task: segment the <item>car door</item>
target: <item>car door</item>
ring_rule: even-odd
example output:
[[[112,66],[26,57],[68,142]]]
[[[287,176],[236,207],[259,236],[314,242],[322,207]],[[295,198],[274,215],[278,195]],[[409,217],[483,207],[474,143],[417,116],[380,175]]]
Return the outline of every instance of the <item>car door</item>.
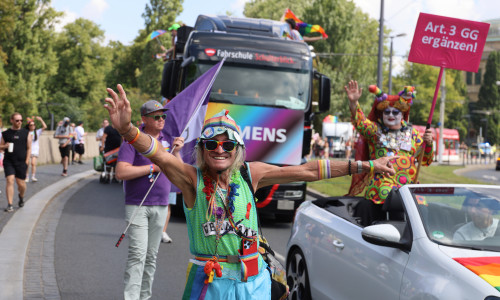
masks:
[[[409,256],[406,252],[393,248],[373,245],[363,240],[361,235],[362,227],[335,216],[330,212],[323,209],[315,217],[316,227],[320,232],[318,242],[310,243],[312,261],[310,269],[311,289],[313,299],[399,299],[399,295],[403,272]],[[313,276],[318,273],[322,276]]]

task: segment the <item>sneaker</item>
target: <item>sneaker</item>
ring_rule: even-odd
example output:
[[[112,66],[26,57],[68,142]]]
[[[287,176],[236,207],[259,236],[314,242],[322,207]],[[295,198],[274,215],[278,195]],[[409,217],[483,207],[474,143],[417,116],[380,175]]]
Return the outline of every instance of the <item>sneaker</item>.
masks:
[[[68,176],[67,172],[62,171],[64,172],[60,175],[65,177]]]
[[[19,206],[19,207],[23,207],[24,205],[24,198],[19,195],[18,194],[19,198],[19,204],[18,202]]]
[[[38,181],[37,178],[33,177],[32,178],[31,180],[34,182],[37,182]]]
[[[78,164],[85,164],[81,161],[78,161]]]
[[[162,235],[162,240],[160,240],[164,243],[171,243],[172,241],[172,240],[166,232],[163,232]]]
[[[12,205],[8,205],[8,207],[3,211],[8,212],[13,212],[14,210]]]
[[[29,178],[27,177],[25,180],[25,182],[29,182]]]

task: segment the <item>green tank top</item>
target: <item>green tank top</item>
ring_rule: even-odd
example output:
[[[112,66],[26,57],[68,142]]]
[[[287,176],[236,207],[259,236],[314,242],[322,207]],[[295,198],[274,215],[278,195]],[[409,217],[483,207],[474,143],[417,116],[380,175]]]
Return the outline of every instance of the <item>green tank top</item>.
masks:
[[[184,210],[187,223],[188,234],[190,242],[190,252],[194,255],[215,255],[215,250],[216,233],[215,226],[215,218],[212,214],[207,222],[207,215],[208,203],[206,195],[203,191],[205,186],[201,170],[197,168],[197,190],[196,199],[193,208],[187,208],[184,204]],[[252,193],[248,185],[243,178],[238,169],[231,178],[231,183],[238,185],[235,196],[234,205],[233,219],[235,223],[241,221],[237,226],[245,236],[257,236],[258,232],[258,223],[255,203],[252,198]],[[241,246],[241,237],[236,234],[226,216],[224,222],[222,231],[229,231],[222,236],[217,247],[218,256],[239,255],[239,250]],[[222,262],[221,265],[225,268],[232,270],[240,270],[240,263],[226,263]],[[214,192],[215,194],[217,206],[223,208],[223,204],[218,193]],[[263,259],[259,254],[259,270],[262,268]],[[225,198],[227,190],[222,190]],[[247,211],[249,211],[249,219],[246,218]],[[250,177],[249,169],[247,164],[247,169]]]

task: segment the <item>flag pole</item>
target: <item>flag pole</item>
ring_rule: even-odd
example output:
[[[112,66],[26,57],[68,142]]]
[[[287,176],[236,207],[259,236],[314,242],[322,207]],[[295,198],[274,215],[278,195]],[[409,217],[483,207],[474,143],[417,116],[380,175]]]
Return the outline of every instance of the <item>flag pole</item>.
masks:
[[[139,205],[135,208],[131,217],[125,229],[121,235],[115,246],[119,247],[126,234],[140,207],[142,207],[143,203],[147,197],[157,180],[161,174],[159,171],[154,180],[151,184],[147,192]],[[202,104],[201,100],[205,99],[210,91],[214,81],[224,62],[226,58],[223,58],[218,68],[210,82],[207,89],[206,89],[197,106],[190,118],[185,127],[181,133],[181,137],[186,130],[191,122],[193,118],[197,113]],[[174,145],[169,153],[172,153],[176,147],[176,145]]]
[[[441,65],[440,69],[434,95],[433,97],[433,101],[431,107],[429,116],[426,127],[426,130],[431,128],[430,127],[432,122],[433,115],[435,108],[437,97],[441,83],[442,75],[443,75],[444,67],[442,66]],[[418,178],[421,165],[426,146],[426,142],[424,140],[422,144],[421,152],[418,158],[418,164],[415,178],[414,183],[417,183]]]

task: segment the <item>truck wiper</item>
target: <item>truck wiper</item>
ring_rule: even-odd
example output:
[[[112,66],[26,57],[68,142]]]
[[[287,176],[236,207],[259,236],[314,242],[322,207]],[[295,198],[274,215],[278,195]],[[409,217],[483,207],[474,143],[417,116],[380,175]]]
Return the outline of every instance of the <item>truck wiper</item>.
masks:
[[[231,100],[227,99],[223,99],[219,98],[210,97],[209,100],[219,103],[223,103],[234,104]]]

